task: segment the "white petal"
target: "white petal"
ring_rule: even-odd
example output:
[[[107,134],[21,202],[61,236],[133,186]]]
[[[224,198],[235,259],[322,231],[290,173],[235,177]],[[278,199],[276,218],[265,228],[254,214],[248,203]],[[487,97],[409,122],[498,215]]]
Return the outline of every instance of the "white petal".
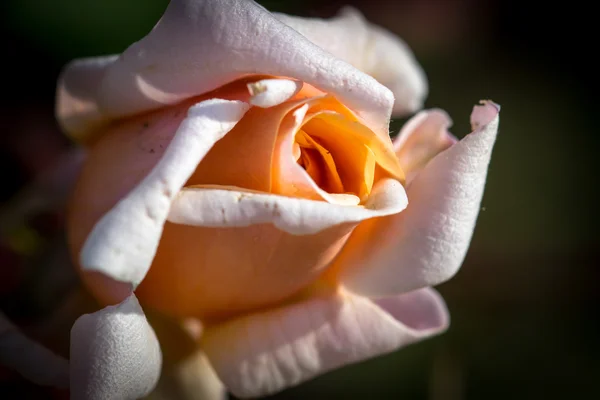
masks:
[[[377,183],[364,206],[353,206],[333,204],[327,202],[281,196],[265,193],[245,191],[244,189],[211,187],[196,187],[183,189],[173,202],[168,219],[171,222],[182,224],[209,227],[242,227],[254,224],[269,223],[286,232],[297,235],[307,235],[314,234],[332,226],[344,223],[356,223],[366,219],[399,213],[406,207],[407,201],[404,189],[398,181],[390,179],[383,179]]]
[[[475,108],[471,120],[476,130],[429,162],[408,187],[409,206],[401,214],[361,224],[353,233],[336,261],[341,273],[340,279],[349,290],[364,295],[372,296],[396,294],[422,287],[436,285],[452,277],[461,265],[469,245],[479,210],[492,150],[496,137],[499,120],[499,107],[489,101]]]
[[[153,259],[172,200],[194,171],[198,164],[215,143],[231,130],[249,108],[248,104],[242,102],[215,99],[202,102],[190,108],[186,119],[182,122],[169,146],[159,162],[145,179],[103,217],[96,225],[88,237],[80,255],[82,268],[101,272],[119,281],[134,283],[134,287],[143,279]]]
[[[375,78],[393,92],[395,99],[393,114],[405,114],[414,112],[421,108],[428,91],[427,81],[424,73],[408,46],[399,37],[384,29],[369,23],[357,9],[347,6],[340,11],[336,17],[329,19],[303,18],[281,14],[275,14],[278,19],[296,30],[317,45],[334,55]]]
[[[285,25],[256,3],[244,0],[172,0],[160,21],[146,37],[131,46],[115,61],[103,71],[104,75],[100,84],[81,88],[83,98],[92,98],[105,119],[117,118],[154,109],[213,90],[226,83],[248,74],[260,74],[294,78],[309,83],[325,92],[333,94],[362,117],[370,128],[381,135],[388,135],[388,123],[394,101],[392,93],[373,78],[318,47],[293,29]],[[62,76],[61,87],[70,80],[71,71],[69,67]]]
[[[64,388],[68,387],[69,381],[69,364],[67,360],[55,354],[40,344],[30,339],[20,332],[18,328],[11,323],[1,311],[0,313],[0,366],[5,366],[15,371],[35,384],[59,387]]]
[[[135,296],[133,294],[119,305],[107,307],[95,313],[84,315],[77,319],[71,331],[71,398],[75,400],[126,399],[138,399],[148,394],[155,386],[160,376],[162,357],[158,341],[143,312]]]
[[[443,300],[434,290],[426,288],[414,292],[373,301],[366,298],[345,293],[337,293],[320,295],[274,309],[262,311],[210,326],[206,329],[202,344],[217,373],[228,389],[238,397],[249,398],[267,395],[298,384],[333,369],[387,353],[445,330],[449,322],[448,314]]]
[[[260,81],[254,82],[247,85],[251,95],[250,104],[263,108],[273,107],[286,101],[299,92],[302,87],[302,83],[298,81],[286,79],[265,79]]]

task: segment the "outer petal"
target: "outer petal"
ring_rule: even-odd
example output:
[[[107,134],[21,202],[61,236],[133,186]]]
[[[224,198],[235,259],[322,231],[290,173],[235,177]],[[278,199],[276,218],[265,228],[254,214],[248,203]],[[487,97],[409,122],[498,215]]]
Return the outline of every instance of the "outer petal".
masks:
[[[56,113],[62,129],[68,132],[80,132],[92,130],[103,123],[104,116],[99,107],[96,96],[102,84],[105,74],[109,67],[119,59],[117,55],[106,56],[76,60],[70,63],[60,79],[57,89]]]
[[[439,284],[454,275],[460,266],[467,251],[479,210],[492,149],[496,136],[499,120],[499,106],[484,101],[482,106],[476,106],[471,117],[474,132],[449,149],[439,154],[421,171],[408,188],[409,207],[399,215],[363,223],[355,230],[336,261],[341,281],[352,292],[371,296],[401,293],[421,287]]]
[[[119,281],[130,282],[136,285],[143,279],[153,259],[172,200],[194,171],[200,161],[216,142],[235,126],[250,107],[244,102],[213,99],[205,101],[190,108],[187,117],[181,124],[160,161],[135,189],[130,192],[95,225],[81,251],[81,264],[84,269],[99,271]]]
[[[58,110],[60,120],[65,119],[60,111],[76,109],[72,104],[92,98],[105,119],[112,119],[153,109],[207,92],[246,74],[263,74],[292,77],[309,83],[328,93],[332,93],[360,115],[374,131],[381,135],[388,135],[387,126],[394,100],[391,92],[375,80],[320,48],[252,1],[240,0],[172,0],[162,19],[146,37],[131,46],[114,62],[102,63],[102,72],[92,69],[95,77],[102,75],[100,84],[80,86],[81,79],[72,79],[71,74],[83,72],[74,64],[65,70],[59,83]],[[76,135],[79,128],[88,126],[83,115],[75,117],[72,113],[68,117],[77,119],[77,124],[62,123]]]
[[[181,191],[174,200],[169,213],[168,221],[188,225],[210,227],[242,227],[256,224],[271,223],[283,231],[298,235],[310,235],[344,223],[357,223],[366,219],[396,214],[402,211],[408,205],[403,186],[398,181],[391,179],[382,179],[378,183],[364,206],[349,206],[305,199],[294,198],[249,191],[237,188],[207,187],[187,188]]]
[[[290,386],[296,385],[317,375],[342,366],[396,350],[401,347],[444,330],[448,324],[448,315],[444,302],[433,289],[422,289],[405,295],[386,298],[375,301],[346,293],[340,293],[318,296],[279,308],[234,319],[206,329],[202,344],[218,375],[232,393],[240,397],[256,397],[276,392]]]
[[[408,182],[432,159],[439,153],[447,149],[457,142],[456,138],[448,132],[448,128],[451,126],[452,122],[448,115],[442,110],[434,109],[420,112],[409,120],[403,127],[399,134],[394,141],[394,148],[403,170],[406,173]]]
[[[39,385],[46,385],[60,387],[68,387],[69,377],[69,364],[65,359],[53,353],[48,349],[28,338],[23,334],[0,311],[0,366],[5,366],[16,371],[25,378]]]
[[[120,304],[107,307],[95,313],[83,315],[75,323],[71,331],[71,398],[76,400],[113,399],[138,399],[148,394],[155,387],[160,374],[162,359],[159,344],[154,332],[148,323],[136,298],[133,294]]]
[[[352,7],[347,6],[342,9],[336,17],[327,20],[314,18],[303,18],[279,14],[274,14],[280,21],[293,28],[317,45],[334,55],[375,78],[393,92],[395,99],[393,114],[400,114],[411,113],[420,109],[428,91],[425,74],[409,48],[400,38],[386,30],[367,22],[360,12]]]

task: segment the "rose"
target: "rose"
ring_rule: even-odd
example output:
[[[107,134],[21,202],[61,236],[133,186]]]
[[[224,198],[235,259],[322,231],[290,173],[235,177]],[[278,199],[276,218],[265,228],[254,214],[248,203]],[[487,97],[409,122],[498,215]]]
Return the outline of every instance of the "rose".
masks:
[[[450,278],[461,264],[473,231],[498,122],[498,108],[487,101],[471,115],[475,132],[456,144],[447,131],[450,121],[442,111],[422,112],[409,121],[393,145],[388,136],[388,123],[393,101],[390,91],[337,56],[370,73],[394,91],[396,111],[414,111],[426,91],[422,75],[405,46],[388,33],[366,23],[356,12],[348,11],[332,22],[274,16],[250,1],[173,1],[153,31],[120,56],[74,62],[65,70],[59,85],[57,111],[64,130],[89,145],[90,153],[74,197],[69,223],[69,242],[87,287],[103,302],[123,304],[100,312],[110,326],[93,324],[106,336],[91,343],[73,338],[72,355],[79,374],[72,382],[74,394],[106,390],[139,397],[152,388],[160,364],[156,341],[131,290],[132,285],[145,306],[179,318],[200,318],[206,327],[200,343],[224,384],[238,396],[257,396],[277,391],[336,367],[390,351],[446,329],[448,319],[444,302],[430,287]],[[74,333],[88,330],[95,313],[75,325]],[[123,320],[133,317],[144,335],[135,335]],[[110,357],[97,357],[108,350]]]

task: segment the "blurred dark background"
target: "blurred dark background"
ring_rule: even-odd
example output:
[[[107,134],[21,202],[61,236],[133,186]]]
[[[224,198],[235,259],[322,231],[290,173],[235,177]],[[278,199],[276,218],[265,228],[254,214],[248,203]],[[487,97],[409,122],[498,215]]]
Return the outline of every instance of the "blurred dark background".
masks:
[[[452,130],[459,138],[470,131],[469,116],[474,103],[489,98],[502,105],[500,132],[493,156],[488,183],[471,249],[458,276],[438,288],[447,300],[453,323],[447,334],[384,357],[341,369],[271,398],[275,399],[358,398],[453,400],[476,399],[600,398],[600,350],[598,240],[595,215],[597,200],[595,194],[598,135],[592,121],[598,101],[591,87],[597,83],[596,44],[592,46],[593,14],[577,1],[539,4],[510,1],[447,0],[271,1],[262,2],[268,9],[301,15],[327,17],[349,2],[362,11],[368,19],[398,34],[410,45],[427,74],[431,91],[425,106],[445,108],[456,122]],[[74,145],[61,135],[53,116],[55,83],[61,67],[72,58],[120,52],[151,29],[166,6],[167,0],[107,0],[100,2],[73,0],[5,0],[1,3],[0,32],[4,40],[2,61],[0,163],[0,308],[32,336],[47,342],[69,332],[70,314],[88,300],[83,293],[72,294],[78,280],[69,269],[63,234],[62,205],[80,158]],[[36,387],[0,368],[0,393],[14,393],[15,398],[65,397],[63,393]],[[395,132],[404,121],[393,121]]]

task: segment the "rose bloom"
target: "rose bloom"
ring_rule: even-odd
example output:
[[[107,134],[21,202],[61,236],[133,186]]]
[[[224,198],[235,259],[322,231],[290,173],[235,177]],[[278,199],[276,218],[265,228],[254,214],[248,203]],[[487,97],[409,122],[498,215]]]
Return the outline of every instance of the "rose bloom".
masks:
[[[72,329],[71,388],[74,398],[134,398],[149,394],[158,379],[161,362],[159,344],[139,304],[176,320],[202,323],[198,342],[224,386],[239,397],[254,397],[273,393],[335,368],[388,352],[445,330],[450,322],[443,300],[431,287],[450,278],[463,262],[476,220],[498,123],[498,107],[489,101],[475,108],[471,117],[474,132],[458,143],[448,131],[451,121],[442,110],[421,111],[408,122],[393,143],[389,136],[389,116],[417,111],[427,91],[424,75],[406,45],[387,31],[369,24],[356,10],[346,9],[329,21],[272,14],[251,1],[172,0],[155,29],[120,55],[75,61],[62,74],[58,87],[57,114],[64,130],[88,148],[88,157],[73,195],[68,220],[68,242],[85,285],[107,309],[80,318]]]

